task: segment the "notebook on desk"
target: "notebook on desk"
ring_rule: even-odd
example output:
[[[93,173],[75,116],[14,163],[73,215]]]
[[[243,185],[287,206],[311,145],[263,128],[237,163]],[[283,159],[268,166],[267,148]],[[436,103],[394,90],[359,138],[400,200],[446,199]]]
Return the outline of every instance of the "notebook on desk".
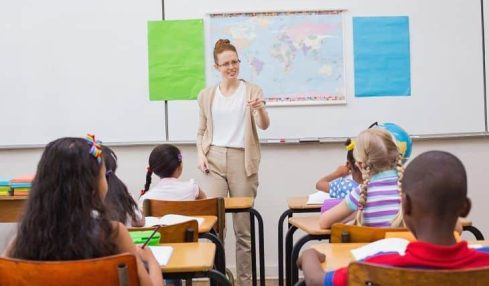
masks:
[[[313,205],[317,204],[318,205],[322,205],[324,201],[324,200],[329,199],[331,198],[328,192],[318,191],[314,193],[309,195],[308,196],[307,204],[309,205]]]
[[[197,222],[200,227],[204,220],[204,218],[200,217],[187,216],[181,215],[171,214],[170,214],[160,217],[153,217],[151,216],[145,217],[145,223],[144,227],[150,227],[156,225],[171,225],[180,223],[192,220],[196,220]]]
[[[168,264],[170,258],[173,252],[173,248],[170,246],[149,246],[153,254],[158,262],[160,266],[164,266]]]

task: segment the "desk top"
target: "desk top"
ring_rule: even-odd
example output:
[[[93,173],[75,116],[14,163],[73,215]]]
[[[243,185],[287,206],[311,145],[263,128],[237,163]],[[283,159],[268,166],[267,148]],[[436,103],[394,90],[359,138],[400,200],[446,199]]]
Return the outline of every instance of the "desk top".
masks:
[[[0,200],[6,201],[19,200],[27,200],[28,198],[28,196],[0,196]]]
[[[217,217],[215,216],[201,216],[199,215],[194,217],[199,217],[204,219],[202,223],[199,226],[198,232],[201,234],[202,233],[208,233],[217,222]],[[129,227],[127,228],[131,231],[154,229],[153,228],[152,226],[147,226],[145,227]]]
[[[347,266],[354,259],[351,255],[351,250],[358,248],[369,243],[321,243],[310,246],[313,248],[326,255],[326,261],[321,264],[322,268],[326,271],[331,271],[343,267]],[[489,240],[485,240],[483,241],[469,241],[469,244],[489,246]]]
[[[464,218],[460,217],[459,220],[461,222],[462,226],[472,226],[472,221],[466,218]]]
[[[161,267],[163,273],[195,272],[204,271],[208,271],[212,268],[214,263],[215,249],[216,247],[214,243],[204,242],[195,242],[191,243],[177,243],[163,244],[161,245],[173,247],[173,251],[167,265]]]
[[[212,228],[217,222],[217,217],[215,216],[197,216],[204,218],[204,220],[200,226],[199,224],[199,233],[205,233],[209,232]]]
[[[228,197],[224,198],[225,208],[226,209],[248,209],[252,207],[253,207],[254,200],[253,197]]]
[[[312,204],[307,204],[308,198],[307,196],[302,196],[300,197],[289,197],[287,200],[289,210],[290,209],[316,209],[319,211],[321,207],[321,204],[317,204],[311,205]]]
[[[328,229],[324,229],[320,228],[319,224],[319,220],[320,216],[319,215],[316,215],[312,216],[308,216],[294,217],[290,218],[288,222],[292,225],[305,232],[310,235],[323,235],[330,234],[332,230]]]

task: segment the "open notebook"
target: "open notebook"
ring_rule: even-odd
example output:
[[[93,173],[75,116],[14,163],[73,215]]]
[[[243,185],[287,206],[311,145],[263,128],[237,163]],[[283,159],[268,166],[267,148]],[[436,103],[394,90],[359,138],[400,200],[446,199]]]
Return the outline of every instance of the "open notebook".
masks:
[[[150,227],[156,225],[171,225],[188,221],[193,220],[197,220],[199,226],[203,223],[204,219],[205,218],[199,217],[188,216],[172,214],[170,214],[160,217],[153,217],[151,216],[145,217],[145,227]]]
[[[159,265],[163,266],[167,265],[174,249],[170,246],[148,246],[151,250],[157,261],[158,261]]]
[[[328,192],[318,191],[314,193],[309,195],[308,194],[308,199],[307,204],[312,204],[310,205],[319,204],[319,205],[323,204],[324,200],[329,199],[331,198]]]
[[[362,260],[366,258],[377,254],[384,253],[389,253],[396,252],[400,254],[400,255],[404,255],[407,246],[409,242],[409,240],[402,238],[385,238],[387,239],[382,239],[368,244],[358,248],[351,250],[351,254],[355,260]]]

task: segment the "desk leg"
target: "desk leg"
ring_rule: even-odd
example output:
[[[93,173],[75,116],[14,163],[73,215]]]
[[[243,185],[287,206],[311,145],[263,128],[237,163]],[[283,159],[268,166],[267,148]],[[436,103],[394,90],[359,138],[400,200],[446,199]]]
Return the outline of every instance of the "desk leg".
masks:
[[[216,246],[216,253],[215,262],[217,270],[221,272],[222,273],[226,273],[225,265],[225,252],[224,247],[222,243],[217,236],[214,235],[210,233],[202,233],[204,234],[199,234],[199,238],[204,238],[209,240],[215,244]]]
[[[208,271],[208,275],[210,279],[214,279],[218,281],[219,283],[219,285],[230,286],[231,286],[231,284],[224,274],[218,271],[211,269],[212,270]]]
[[[254,216],[252,212],[251,211],[249,212],[250,218],[250,226],[251,246],[251,256],[252,276],[252,284],[253,286],[257,286],[257,279],[256,258],[256,251],[255,230],[255,225]]]
[[[260,275],[260,284],[261,286],[265,286],[266,281],[265,274],[265,265],[264,244],[264,225],[263,220],[261,215],[258,211],[253,208],[249,210],[254,216],[257,219],[258,225],[259,249],[259,253]]]
[[[304,244],[311,240],[316,240],[329,239],[330,235],[328,234],[326,235],[306,235],[299,240],[296,244],[294,244],[291,254],[290,261],[290,267],[289,269],[291,273],[290,274],[291,277],[289,286],[290,285],[295,285],[298,281],[298,268],[296,262],[298,258],[300,250]]]
[[[287,232],[285,240],[285,271],[285,285],[288,286],[292,286],[291,281],[290,272],[289,274],[291,267],[291,253],[293,245],[293,236],[294,232],[298,229],[294,226],[290,226],[289,230]]]
[[[283,261],[283,250],[284,252],[283,245],[284,244],[283,237],[283,225],[285,218],[289,218],[293,215],[293,211],[289,209],[285,211],[284,212],[280,217],[278,223],[278,284],[279,286],[283,286],[284,282],[283,280],[284,276]]]
[[[478,241],[479,240],[484,240],[484,237],[480,230],[475,227],[471,225],[472,226],[463,226],[463,231],[468,231],[472,233]]]

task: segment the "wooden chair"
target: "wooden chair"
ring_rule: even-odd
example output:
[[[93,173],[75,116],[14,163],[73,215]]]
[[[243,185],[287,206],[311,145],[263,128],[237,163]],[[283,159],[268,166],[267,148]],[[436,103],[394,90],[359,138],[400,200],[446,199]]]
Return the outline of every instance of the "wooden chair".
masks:
[[[56,286],[107,285],[107,286],[118,285],[126,285],[135,286],[139,285],[137,270],[136,258],[131,254],[125,253],[111,256],[93,259],[66,261],[34,261],[0,257],[0,285],[5,286]]]
[[[353,262],[349,265],[348,272],[348,285],[353,286],[379,286],[383,285],[398,286],[402,285],[419,286],[430,286],[434,285],[455,286],[469,286],[488,285],[489,279],[489,267],[471,269],[457,270],[431,270],[393,267],[359,262]]]
[[[198,224],[196,220],[192,220],[172,225],[161,226],[158,230],[161,236],[160,243],[170,243],[193,242],[198,242]],[[129,231],[136,231],[153,230],[153,227],[146,227],[142,228],[138,227],[129,228]]]
[[[17,223],[20,218],[24,209],[25,204],[28,198],[8,197],[2,197],[0,200],[0,223]]]
[[[225,223],[225,213],[224,198],[210,198],[208,199],[189,201],[173,201],[153,200],[149,199],[144,201],[143,206],[143,212],[145,216],[153,216],[160,217],[169,214],[175,214],[192,216],[207,215],[217,217],[217,222],[214,228],[218,234],[221,241],[225,241],[223,239]]]
[[[364,242],[372,242],[377,240],[384,239],[386,232],[405,232],[409,230],[405,228],[389,228],[371,227],[351,225],[337,223],[332,225],[331,232],[330,243]]]

